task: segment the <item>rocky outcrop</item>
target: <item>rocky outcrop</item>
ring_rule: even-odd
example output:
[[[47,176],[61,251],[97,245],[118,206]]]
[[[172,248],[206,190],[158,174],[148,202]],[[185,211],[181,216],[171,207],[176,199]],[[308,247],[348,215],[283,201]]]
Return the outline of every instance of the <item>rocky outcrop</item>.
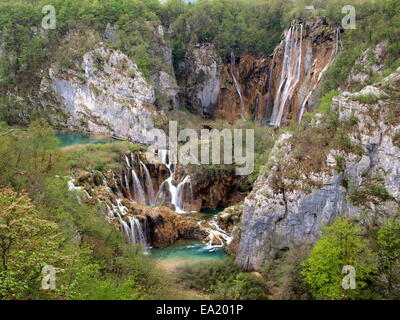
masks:
[[[233,239],[229,244],[224,247],[224,249],[229,255],[236,256],[238,250],[241,231],[241,218],[243,211],[243,205],[236,205],[227,208],[222,211],[218,215],[217,221],[220,226],[230,234],[232,235]]]
[[[63,107],[68,119],[66,127],[82,129],[92,132],[111,134],[122,137],[130,137],[136,142],[146,142],[146,131],[153,127],[153,117],[158,114],[154,104],[156,99],[154,89],[143,76],[136,64],[125,55],[117,50],[109,49],[100,42],[83,55],[82,59],[76,59],[68,68],[58,63],[53,64],[49,70],[49,76],[43,78],[40,91],[52,93]],[[68,35],[73,40],[74,34]]]
[[[221,209],[238,204],[243,201],[246,196],[251,190],[251,185],[247,178],[242,176],[237,176],[234,169],[227,169],[225,170],[206,170],[193,174],[189,169],[188,172],[191,176],[193,194],[192,209],[194,211],[199,211],[202,209]]]
[[[271,62],[271,58],[264,55],[256,56],[247,54],[236,59],[232,56],[234,60],[223,66],[221,76],[221,86],[218,106],[215,110],[214,115],[218,118],[222,118],[227,120],[233,122],[239,119],[243,116],[248,119],[254,119],[261,120],[267,107],[268,93],[268,83],[270,75]],[[242,98],[239,95],[233,79],[232,74],[237,80],[238,86],[240,87]]]
[[[164,207],[151,208],[147,207],[143,212],[146,217],[149,228],[149,237],[151,240],[151,245],[158,248],[166,247],[180,239],[195,239],[202,240],[206,238],[208,234],[206,230],[197,223],[199,221],[194,218],[180,215]]]
[[[179,82],[183,89],[182,96],[182,105],[186,106],[189,110],[206,118],[211,117],[213,113],[213,109],[217,106],[220,88],[220,74],[221,60],[212,44],[196,44],[192,49],[187,51],[184,61],[181,62],[179,66],[179,70],[180,77]]]
[[[152,55],[158,57],[156,65],[152,67],[150,78],[155,87],[156,92],[158,95],[157,104],[165,108],[175,109],[179,106],[178,95],[180,90],[175,77],[175,73],[173,65],[172,50],[168,38],[168,33],[165,32],[163,26],[155,23],[150,22],[148,23],[151,28],[153,33],[151,44]]]
[[[372,76],[378,75],[382,75],[385,67],[386,58],[388,57],[387,51],[388,41],[383,41],[374,48],[369,48],[365,50],[357,60],[351,70],[347,80],[340,86],[340,91],[351,91],[351,90],[361,86],[365,86],[370,80]]]
[[[295,174],[289,175],[297,167],[297,162],[302,158],[307,159],[307,155],[299,155],[298,140],[291,134],[283,134],[272,151],[266,172],[259,177],[252,193],[245,199],[242,219],[240,244],[236,259],[246,270],[259,270],[266,259],[273,259],[280,251],[303,243],[314,242],[318,237],[324,225],[330,225],[337,215],[344,215],[357,218],[361,224],[368,225],[370,220],[394,214],[400,200],[400,146],[397,141],[400,128],[400,108],[396,96],[391,95],[399,89],[400,68],[396,73],[373,87],[368,87],[356,94],[346,93],[334,99],[333,110],[346,126],[350,142],[345,142],[357,147],[350,150],[338,149],[318,150],[324,160],[317,170],[315,166],[307,169],[303,162]],[[318,114],[309,126],[317,128],[328,120]],[[315,164],[317,158],[308,160]]]

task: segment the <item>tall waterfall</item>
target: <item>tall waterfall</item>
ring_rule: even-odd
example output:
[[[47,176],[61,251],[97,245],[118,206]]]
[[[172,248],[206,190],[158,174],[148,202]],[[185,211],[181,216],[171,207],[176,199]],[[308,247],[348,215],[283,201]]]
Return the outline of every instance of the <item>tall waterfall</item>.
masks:
[[[319,84],[322,78],[322,77],[328,69],[329,67],[332,63],[334,59],[339,52],[340,34],[340,29],[337,29],[335,33],[335,50],[332,51],[332,54],[329,61],[326,65],[321,71],[318,76],[318,78],[315,84],[308,94],[305,98],[301,106],[298,117],[298,121],[300,122],[304,113],[305,109],[306,106],[311,96]]]
[[[292,26],[287,32],[284,43],[284,56],[279,85],[277,93],[274,102],[273,110],[271,118],[270,125],[275,126],[280,126],[285,106],[291,97],[296,86],[300,80],[301,73],[302,49],[303,25],[298,26]]]
[[[159,192],[156,198],[160,199],[163,192],[164,187],[167,187],[171,197],[171,204],[173,204],[177,213],[187,213],[184,209],[184,196],[186,188],[189,187],[192,193],[192,187],[190,179],[190,176],[186,176],[183,181],[176,186],[172,183],[175,175],[175,166],[171,161],[169,157],[169,150],[162,149],[164,150],[158,150],[162,163],[168,168],[170,176],[161,184]]]
[[[234,84],[236,90],[239,96],[240,100],[241,111],[241,115],[242,119],[245,119],[244,112],[245,107],[244,104],[243,98],[239,84],[235,76],[235,59],[233,51],[231,51],[231,59],[230,70],[231,74]]]

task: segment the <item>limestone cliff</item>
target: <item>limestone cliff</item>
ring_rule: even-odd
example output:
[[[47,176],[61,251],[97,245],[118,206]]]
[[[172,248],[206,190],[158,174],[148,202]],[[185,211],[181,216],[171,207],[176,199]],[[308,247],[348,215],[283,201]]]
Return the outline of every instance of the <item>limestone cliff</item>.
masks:
[[[362,225],[368,226],[373,219],[395,214],[400,200],[400,146],[399,142],[400,118],[400,109],[397,92],[400,86],[400,68],[397,72],[374,86],[368,86],[361,91],[353,94],[346,92],[334,99],[332,109],[339,119],[339,124],[329,116],[318,115],[302,130],[311,132],[306,136],[300,132],[283,134],[273,149],[265,173],[260,175],[251,194],[245,199],[241,227],[241,237],[236,260],[247,270],[259,270],[266,259],[274,258],[280,251],[302,243],[314,242],[318,237],[323,225],[329,225],[338,214],[357,218]],[[337,143],[333,143],[335,132],[339,132],[340,138]],[[312,141],[302,141],[306,137]]]

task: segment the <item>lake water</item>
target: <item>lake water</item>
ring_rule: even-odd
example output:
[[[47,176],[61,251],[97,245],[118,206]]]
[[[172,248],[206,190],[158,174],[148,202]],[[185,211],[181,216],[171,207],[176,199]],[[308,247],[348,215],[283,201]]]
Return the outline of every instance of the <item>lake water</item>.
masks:
[[[117,141],[111,138],[106,138],[106,139],[87,134],[80,132],[57,132],[56,134],[55,132],[55,137],[59,139],[60,141],[59,147],[65,147],[77,144],[103,144],[115,142]]]
[[[165,248],[152,248],[150,251],[150,257],[155,259],[166,260],[177,260],[175,259],[193,261],[209,260],[220,259],[225,257],[228,255],[220,248],[214,248],[210,250],[203,242],[196,240],[181,240]]]

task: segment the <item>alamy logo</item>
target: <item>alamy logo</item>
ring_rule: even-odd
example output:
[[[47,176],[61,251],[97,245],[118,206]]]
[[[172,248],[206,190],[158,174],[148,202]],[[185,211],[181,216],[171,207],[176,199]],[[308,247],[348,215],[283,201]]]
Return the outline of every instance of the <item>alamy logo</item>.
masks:
[[[350,5],[347,5],[342,8],[342,13],[347,15],[343,17],[342,21],[342,25],[343,29],[356,29],[356,12],[355,7]]]
[[[356,271],[353,265],[345,265],[342,269],[342,274],[346,274],[345,275],[342,279],[342,287],[345,291],[346,290],[352,289],[352,290],[356,289]]]
[[[46,30],[52,29],[52,30],[56,29],[56,11],[53,5],[47,5],[42,8],[42,13],[45,14],[45,15],[42,20],[42,28]]]
[[[43,276],[41,284],[43,290],[55,290],[56,288],[56,268],[50,265],[47,265],[42,268],[42,276]]]
[[[200,130],[200,136],[196,130],[187,128],[178,132],[178,123],[175,121],[169,121],[169,132],[168,137],[162,129],[152,129],[147,134],[149,144],[151,144],[149,151],[154,153],[158,150],[169,150],[169,163],[174,164],[178,163],[185,165],[191,164],[198,165],[206,165],[210,164],[217,165],[222,163],[228,165],[234,164],[236,167],[236,175],[248,175],[252,173],[254,169],[254,129],[248,129],[244,130],[240,129],[224,129],[220,131],[216,129],[209,130],[205,129]],[[221,148],[221,140],[223,140],[223,148]],[[179,142],[185,142],[184,144],[178,145]],[[162,160],[159,152],[160,162]]]

